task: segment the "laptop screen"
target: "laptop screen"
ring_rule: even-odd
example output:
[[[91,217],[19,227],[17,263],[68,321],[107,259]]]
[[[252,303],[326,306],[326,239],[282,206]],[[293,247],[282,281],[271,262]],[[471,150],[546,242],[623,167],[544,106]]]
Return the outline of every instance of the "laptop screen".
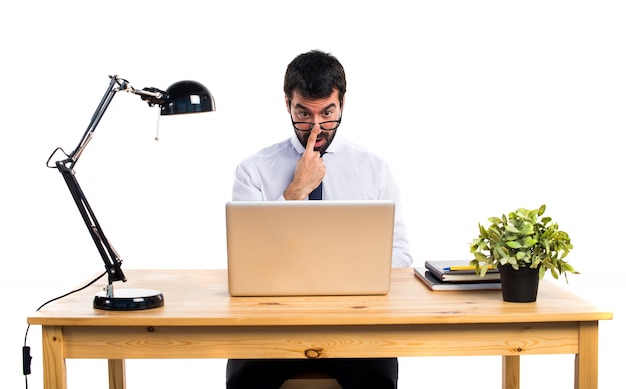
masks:
[[[229,291],[232,296],[349,295],[372,295],[388,293],[390,281],[394,220],[394,202],[380,200],[326,201],[232,201],[226,204],[226,221]]]

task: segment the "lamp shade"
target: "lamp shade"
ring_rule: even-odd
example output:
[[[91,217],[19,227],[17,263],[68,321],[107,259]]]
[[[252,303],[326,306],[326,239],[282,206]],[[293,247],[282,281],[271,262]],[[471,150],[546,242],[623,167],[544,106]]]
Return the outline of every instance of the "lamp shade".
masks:
[[[201,84],[194,81],[186,80],[174,83],[166,90],[167,102],[161,106],[161,115],[171,115],[189,113],[205,112],[210,111],[215,111],[215,102],[213,97],[207,88]]]

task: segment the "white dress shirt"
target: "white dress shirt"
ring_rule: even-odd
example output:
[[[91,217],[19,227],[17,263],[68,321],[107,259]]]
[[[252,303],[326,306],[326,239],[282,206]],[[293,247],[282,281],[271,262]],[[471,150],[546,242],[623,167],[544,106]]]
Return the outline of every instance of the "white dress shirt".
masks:
[[[406,227],[402,218],[399,188],[385,161],[355,144],[340,137],[335,137],[323,157],[326,168],[326,174],[323,179],[323,200],[393,200],[395,204],[394,241],[392,267],[409,267],[412,262],[409,242],[406,235]],[[291,138],[263,149],[243,160],[236,169],[233,190],[233,201],[251,200],[284,200],[283,193],[293,179],[296,164],[304,152],[304,148],[294,134]]]

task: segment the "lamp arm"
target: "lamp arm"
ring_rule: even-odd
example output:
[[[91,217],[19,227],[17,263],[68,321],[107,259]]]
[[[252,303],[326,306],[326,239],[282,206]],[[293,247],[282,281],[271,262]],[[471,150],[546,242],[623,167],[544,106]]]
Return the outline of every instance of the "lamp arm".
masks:
[[[121,281],[126,282],[126,278],[121,268],[122,261],[119,255],[109,242],[104,233],[76,178],[73,169],[69,168],[61,161],[57,163],[57,168],[62,175],[70,191],[75,203],[96,246],[98,251],[104,262],[105,268],[108,275],[108,285],[107,294],[112,295],[112,283],[116,281]]]
[[[121,90],[126,90],[130,87],[127,81],[116,76],[110,76],[111,80],[106,92],[92,117],[91,121],[87,129],[83,135],[76,149],[69,154],[66,159],[55,162],[55,166],[62,175],[70,191],[74,201],[103,260],[109,280],[107,294],[111,296],[113,292],[112,283],[116,281],[121,281],[125,282],[126,278],[121,268],[122,261],[116,251],[111,245],[105,235],[76,178],[73,168],[91,139],[96,128],[111,102],[116,93]]]
[[[84,150],[93,136],[96,128],[111,102],[116,93],[121,90],[126,90],[129,86],[128,81],[122,79],[117,76],[110,76],[111,80],[109,85],[104,95],[92,117],[90,122],[77,147],[69,154],[67,159],[63,161],[65,165],[71,168],[75,165]]]

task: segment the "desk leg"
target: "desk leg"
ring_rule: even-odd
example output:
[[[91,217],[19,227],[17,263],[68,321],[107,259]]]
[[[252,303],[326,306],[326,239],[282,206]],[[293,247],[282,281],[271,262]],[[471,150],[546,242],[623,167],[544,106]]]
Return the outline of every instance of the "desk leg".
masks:
[[[126,389],[125,380],[125,359],[108,359],[109,381],[109,389]]]
[[[44,389],[67,389],[66,365],[63,350],[63,328],[58,326],[43,326],[42,331],[43,372]]]
[[[575,358],[575,376],[574,381],[575,385],[575,389],[598,389],[598,320],[591,322],[583,322],[579,323],[579,350]]]
[[[520,385],[520,356],[503,356],[502,363],[502,389],[519,389]]]

